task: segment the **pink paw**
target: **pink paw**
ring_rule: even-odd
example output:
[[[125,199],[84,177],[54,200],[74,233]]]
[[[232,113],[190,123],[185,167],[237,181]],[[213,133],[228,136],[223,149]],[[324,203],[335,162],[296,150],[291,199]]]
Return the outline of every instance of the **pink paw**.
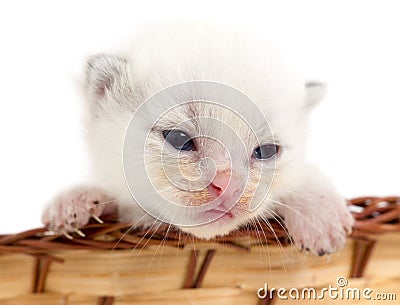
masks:
[[[332,196],[319,196],[314,198],[310,198],[308,203],[304,198],[297,198],[297,200],[302,201],[298,206],[297,213],[289,212],[286,216],[285,223],[295,245],[300,248],[311,252],[320,256],[332,253],[344,247],[346,240],[346,235],[351,232],[354,220],[347,208],[345,200],[334,194],[329,194]]]
[[[102,222],[100,217],[106,210],[110,210],[110,206],[115,206],[112,199],[99,189],[92,187],[79,187],[60,195],[49,205],[46,208],[42,216],[42,221],[46,227],[55,232],[64,234],[68,237],[72,237],[67,233],[71,232],[75,232],[84,237],[84,234],[79,229],[88,223],[91,218],[95,218],[98,222]]]

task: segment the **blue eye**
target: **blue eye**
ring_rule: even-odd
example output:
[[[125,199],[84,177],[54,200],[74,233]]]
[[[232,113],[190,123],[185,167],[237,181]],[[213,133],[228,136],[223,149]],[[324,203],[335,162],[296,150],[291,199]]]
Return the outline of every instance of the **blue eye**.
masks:
[[[175,149],[180,150],[187,151],[191,151],[195,150],[194,142],[193,141],[190,136],[189,136],[185,133],[183,131],[177,130],[165,130],[163,131],[162,132],[163,136],[168,143],[172,145]]]
[[[266,160],[271,158],[276,155],[277,151],[278,153],[279,146],[274,144],[266,144],[258,147],[253,151],[253,155],[252,155],[255,159],[262,160]]]

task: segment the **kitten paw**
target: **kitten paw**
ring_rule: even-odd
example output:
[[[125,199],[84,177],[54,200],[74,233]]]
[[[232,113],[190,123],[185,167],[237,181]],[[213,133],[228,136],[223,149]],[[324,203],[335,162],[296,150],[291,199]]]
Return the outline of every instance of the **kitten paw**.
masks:
[[[79,187],[61,194],[47,206],[42,216],[42,221],[48,229],[54,232],[63,234],[69,238],[73,237],[68,233],[75,232],[84,238],[84,235],[80,228],[87,224],[91,217],[101,223],[102,221],[100,217],[105,211],[116,210],[116,206],[113,200],[100,190],[94,187]]]
[[[302,197],[298,197],[294,199],[296,203],[292,210],[285,212],[285,223],[294,244],[301,249],[307,250],[314,254],[321,256],[325,254],[330,254],[343,248],[346,241],[346,235],[351,233],[354,220],[347,208],[345,200],[336,193],[321,195],[308,198]]]

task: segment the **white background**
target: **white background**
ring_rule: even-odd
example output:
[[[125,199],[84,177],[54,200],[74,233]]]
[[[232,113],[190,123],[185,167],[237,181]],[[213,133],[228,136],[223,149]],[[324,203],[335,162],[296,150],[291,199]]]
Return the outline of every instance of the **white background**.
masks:
[[[86,158],[84,146],[81,140],[82,99],[79,87],[84,58],[91,53],[111,49],[128,37],[130,32],[145,21],[179,18],[206,20],[235,23],[262,32],[285,51],[309,77],[325,79],[330,85],[328,97],[314,112],[310,144],[312,158],[334,179],[341,192],[346,196],[400,194],[400,148],[398,136],[400,128],[400,6],[394,1],[243,1],[239,2],[225,1],[37,1],[0,2],[0,144],[0,191],[0,233],[11,233],[40,226],[40,216],[44,205],[58,192],[84,180],[86,175]]]

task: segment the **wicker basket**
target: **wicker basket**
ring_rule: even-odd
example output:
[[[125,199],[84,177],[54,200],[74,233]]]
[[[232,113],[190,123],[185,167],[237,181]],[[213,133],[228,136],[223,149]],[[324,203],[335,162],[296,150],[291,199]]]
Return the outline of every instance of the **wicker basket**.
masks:
[[[338,276],[344,276],[348,281],[346,287],[362,289],[369,288],[373,289],[372,297],[376,297],[376,293],[398,299],[379,301],[383,304],[399,304],[400,293],[400,197],[375,198],[356,198],[349,202],[356,221],[355,228],[344,250],[329,257],[317,257],[300,252],[290,245],[285,232],[278,223],[272,222],[275,234],[266,226],[243,228],[238,232],[223,238],[217,238],[210,242],[201,241],[175,230],[164,228],[149,232],[139,230],[131,231],[129,225],[110,221],[104,224],[90,224],[82,230],[87,237],[76,236],[71,240],[63,236],[47,235],[44,227],[14,235],[0,236],[0,304],[8,305],[87,304],[116,305],[185,304],[300,304],[305,301],[289,298],[284,300],[271,288],[295,288],[314,287],[319,294],[324,287],[339,285]],[[380,304],[366,299],[334,300],[326,295],[324,299],[307,300],[312,304]],[[257,294],[264,294],[265,282],[268,286],[267,297],[259,298]]]

